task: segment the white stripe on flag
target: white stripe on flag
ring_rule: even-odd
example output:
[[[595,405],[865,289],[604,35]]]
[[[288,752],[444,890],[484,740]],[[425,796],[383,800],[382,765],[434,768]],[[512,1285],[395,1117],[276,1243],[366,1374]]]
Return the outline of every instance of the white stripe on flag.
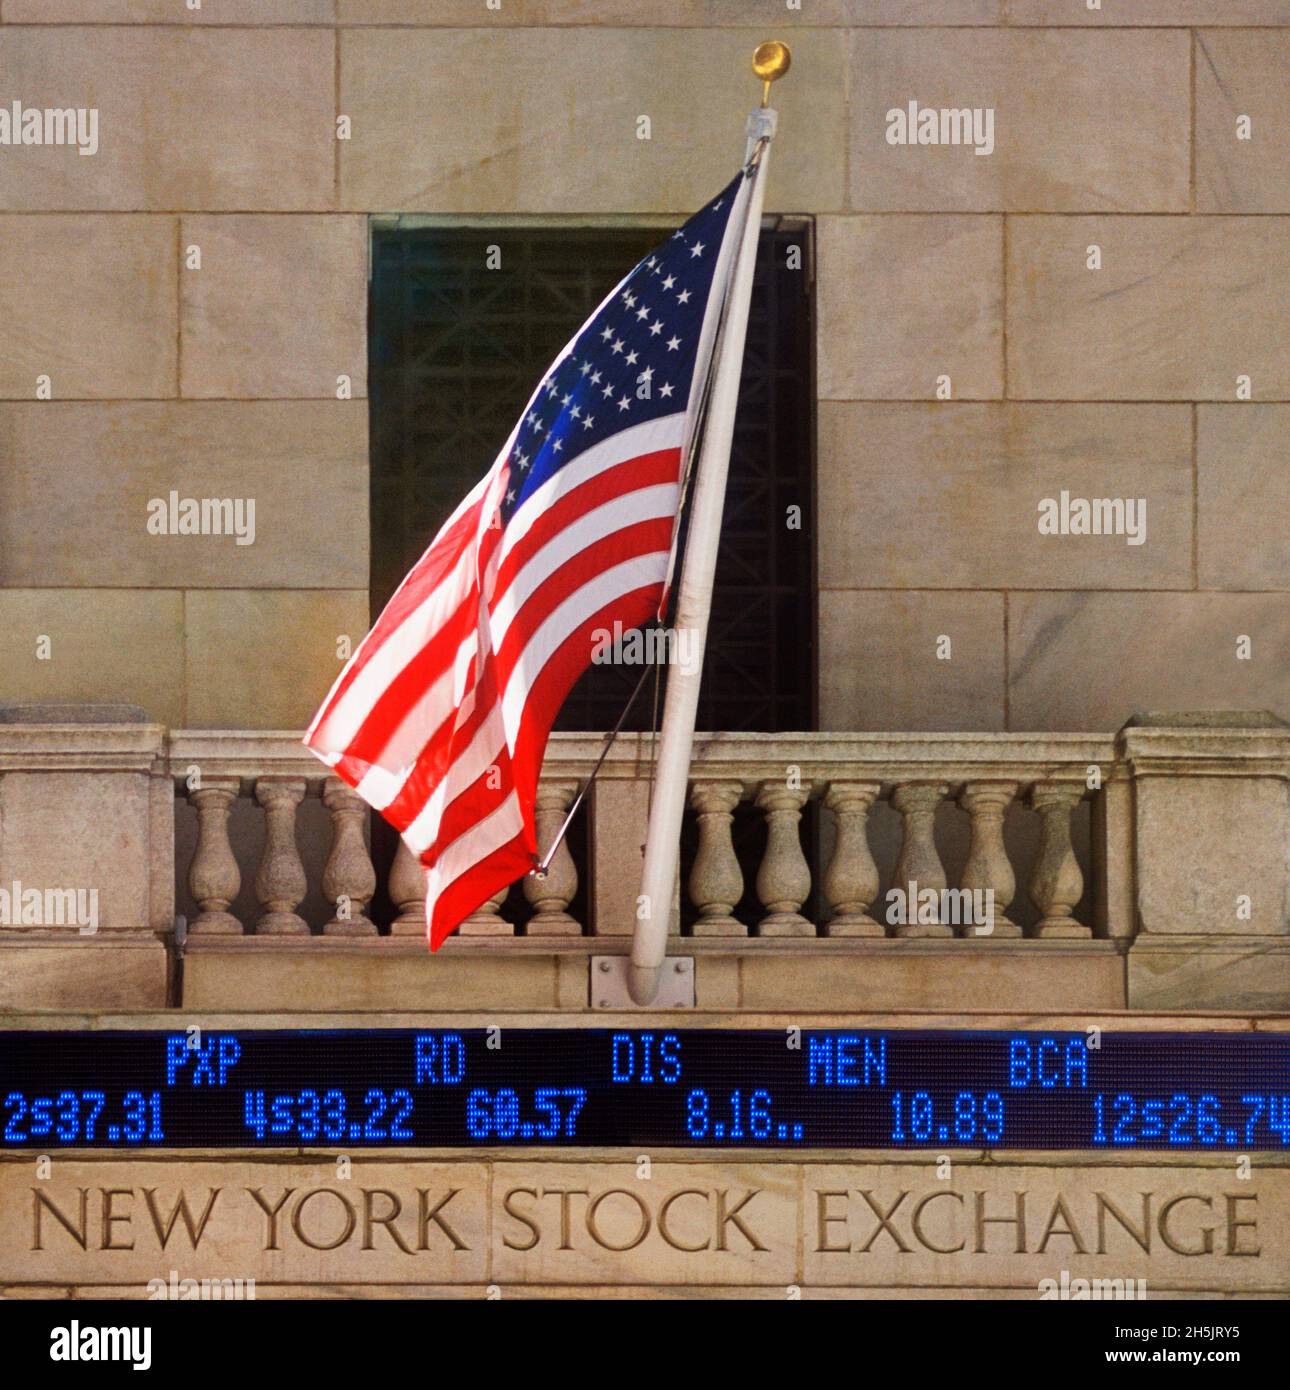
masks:
[[[499,649],[517,612],[535,591],[565,564],[586,550],[591,544],[626,528],[648,521],[675,515],[678,484],[669,483],[653,485],[624,494],[602,504],[561,530],[522,566],[492,610],[492,630],[494,650]]]
[[[560,469],[545,483],[524,499],[507,524],[500,557],[502,561],[534,524],[557,500],[593,477],[630,459],[670,448],[679,447],[684,429],[684,414],[678,413],[642,423],[610,436]]]
[[[427,918],[433,911],[434,899],[464,873],[468,871],[488,855],[515,838],[523,828],[523,819],[517,794],[513,789],[509,796],[496,808],[473,825],[440,853],[434,865],[427,870]]]
[[[506,684],[502,703],[508,739],[513,748],[518,738],[523,708],[531,688],[549,659],[569,635],[607,604],[636,589],[661,582],[667,562],[667,551],[661,551],[635,557],[601,573],[567,597],[534,632],[517,661]]]
[[[467,746],[453,761],[445,776],[437,782],[426,804],[404,833],[404,837],[419,854],[437,839],[445,807],[469,787],[493,765],[505,746],[505,737],[499,708],[495,703],[479,723]]]

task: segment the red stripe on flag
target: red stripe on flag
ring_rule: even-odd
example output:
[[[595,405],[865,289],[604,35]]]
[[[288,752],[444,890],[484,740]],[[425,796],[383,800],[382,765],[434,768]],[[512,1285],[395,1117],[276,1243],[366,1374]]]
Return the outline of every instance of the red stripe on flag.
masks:
[[[670,517],[642,521],[617,531],[575,554],[542,582],[521,607],[497,651],[499,683],[505,689],[531,637],[561,602],[614,565],[636,557],[668,551],[673,524]],[[584,655],[584,670],[591,660],[590,640]]]
[[[431,950],[437,950],[462,921],[500,889],[514,882],[532,867],[531,854],[522,836],[517,836],[509,842],[480,860],[469,873],[459,877],[438,894],[430,908],[428,938]]]
[[[585,482],[559,496],[540,515],[506,555],[500,564],[492,598],[494,604],[505,593],[516,573],[537,551],[570,525],[600,505],[644,488],[677,481],[680,467],[680,448],[672,448],[626,460],[593,476]]]
[[[531,805],[552,725],[562,703],[586,666],[592,632],[598,627],[611,627],[617,619],[625,630],[638,626],[653,616],[661,585],[652,584],[621,595],[598,610],[568,636],[556,650],[532,685],[525,703],[522,726],[512,759],[513,774],[522,805]]]

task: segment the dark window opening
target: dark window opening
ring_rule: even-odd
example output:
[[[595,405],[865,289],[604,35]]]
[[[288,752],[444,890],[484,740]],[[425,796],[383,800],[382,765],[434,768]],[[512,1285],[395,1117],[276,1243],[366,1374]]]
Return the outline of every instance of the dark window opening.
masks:
[[[667,235],[665,228],[421,226],[377,223],[373,229],[369,317],[369,381],[371,448],[371,603],[374,618],[460,500],[489,467],[547,365],[618,279]],[[811,223],[801,218],[766,218],[760,238],[698,719],[700,730],[759,731],[809,730],[816,727],[813,246]],[[615,724],[640,676],[639,666],[604,664],[591,667],[572,690],[556,722],[556,729],[603,730]],[[738,838],[750,890],[765,832],[745,823],[752,808],[741,806]],[[654,719],[652,682],[648,682],[624,727],[647,730]],[[394,833],[374,819],[373,848],[379,867],[393,855]],[[577,916],[585,898],[585,836],[574,834],[570,844],[581,872]],[[378,920],[391,915],[381,893],[372,908]],[[803,840],[809,855],[813,838],[808,816]],[[694,852],[686,836],[683,875]],[[519,904],[517,887],[503,914]]]

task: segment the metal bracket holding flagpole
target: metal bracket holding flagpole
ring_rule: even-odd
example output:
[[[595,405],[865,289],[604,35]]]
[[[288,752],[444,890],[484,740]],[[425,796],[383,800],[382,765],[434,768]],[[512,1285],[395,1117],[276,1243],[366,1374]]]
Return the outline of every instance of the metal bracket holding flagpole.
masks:
[[[712,594],[771,141],[776,133],[777,114],[769,105],[770,85],[788,71],[792,57],[785,44],[776,41],[760,44],[753,56],[753,71],[763,84],[762,105],[750,113],[747,129],[748,192],[714,358],[713,375],[693,489],[689,525],[676,604],[674,631],[690,640],[673,643],[674,656],[669,669],[654,792],[651,802],[641,888],[626,983],[631,1002],[641,1008],[655,1003],[665,962],[671,906],[678,878],[680,830],[688,791],[689,773]]]

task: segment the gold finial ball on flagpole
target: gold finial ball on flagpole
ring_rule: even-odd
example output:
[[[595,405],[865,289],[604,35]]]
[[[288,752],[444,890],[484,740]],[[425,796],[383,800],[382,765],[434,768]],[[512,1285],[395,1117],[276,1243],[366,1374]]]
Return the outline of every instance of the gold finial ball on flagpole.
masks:
[[[759,45],[753,55],[753,72],[763,83],[762,107],[768,106],[771,83],[788,73],[791,63],[791,53],[787,45],[779,41],[768,41]]]

